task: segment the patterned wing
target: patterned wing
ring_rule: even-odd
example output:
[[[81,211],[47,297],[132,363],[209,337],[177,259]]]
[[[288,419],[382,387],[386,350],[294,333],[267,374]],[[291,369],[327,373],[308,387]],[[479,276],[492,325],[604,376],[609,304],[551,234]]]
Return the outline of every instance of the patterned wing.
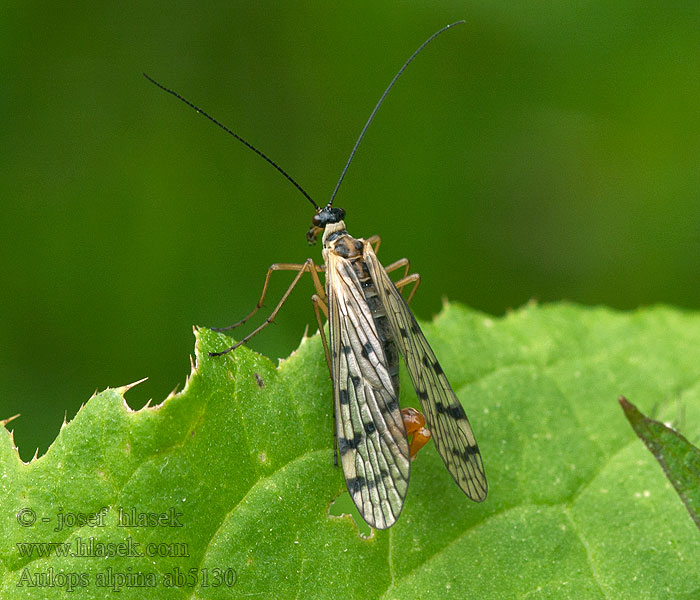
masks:
[[[483,501],[487,494],[487,483],[480,452],[465,412],[449,383],[432,350],[405,301],[378,260],[369,242],[364,241],[363,256],[384,306],[399,349],[403,357],[426,418],[428,428],[431,432],[437,449],[452,477],[468,497],[477,502]]]
[[[349,261],[330,252],[326,257],[328,291],[329,329],[338,447],[348,490],[361,515],[370,526],[379,529],[389,528],[399,517],[408,487],[410,471],[409,447],[401,412],[375,323],[362,291],[361,285]]]

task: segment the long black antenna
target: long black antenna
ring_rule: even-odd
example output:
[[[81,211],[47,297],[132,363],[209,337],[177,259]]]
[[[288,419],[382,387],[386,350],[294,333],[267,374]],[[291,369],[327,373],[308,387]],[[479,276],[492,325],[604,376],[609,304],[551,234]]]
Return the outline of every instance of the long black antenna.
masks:
[[[303,188],[285,171],[271,159],[266,155],[233,131],[182,96],[176,92],[164,86],[143,72],[144,77],[149,81],[164,91],[172,95],[202,115],[246,146],[257,154],[270,164],[297,188],[311,203],[318,211],[320,208]]]
[[[353,148],[332,194],[328,206],[331,206],[350,164],[353,159],[358,147],[374,117],[380,107],[391,89],[407,67],[426,46],[435,38],[452,27],[464,23],[464,19],[443,27],[431,36],[413,53],[396,74],[378,101],[363,128]]]

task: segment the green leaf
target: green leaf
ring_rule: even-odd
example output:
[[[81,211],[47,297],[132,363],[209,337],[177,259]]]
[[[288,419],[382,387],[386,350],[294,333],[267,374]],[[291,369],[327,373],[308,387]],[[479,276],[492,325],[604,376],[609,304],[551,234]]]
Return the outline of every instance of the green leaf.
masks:
[[[208,358],[207,351],[224,349],[231,340],[207,330],[197,331],[196,365],[183,391],[152,407],[132,412],[123,399],[127,388],[106,390],[90,399],[43,456],[24,465],[17,456],[10,433],[0,429],[0,598],[104,598],[120,587],[119,598],[377,598],[700,598],[700,537],[676,493],[627,425],[615,402],[620,393],[670,419],[683,407],[689,438],[700,435],[700,316],[662,307],[627,313],[564,304],[540,307],[533,304],[498,319],[452,304],[423,328],[469,416],[483,454],[490,490],[484,504],[471,503],[456,487],[431,444],[414,461],[406,508],[394,528],[362,537],[351,518],[329,516],[329,507],[344,491],[343,477],[332,461],[332,393],[319,336],[306,340],[278,367],[244,347],[222,358]],[[69,544],[72,551],[91,540],[114,552],[155,551],[155,556],[38,556],[36,542]],[[136,513],[164,514],[162,522],[132,527],[118,527],[119,507],[131,518]],[[402,377],[402,403],[416,403],[408,378]],[[74,526],[57,530],[60,513]],[[171,576],[176,587],[165,587]]]
[[[683,436],[664,424],[649,418],[642,413],[622,395],[619,401],[628,420],[637,434],[657,460],[684,503],[691,517],[700,529],[700,450],[694,446]]]

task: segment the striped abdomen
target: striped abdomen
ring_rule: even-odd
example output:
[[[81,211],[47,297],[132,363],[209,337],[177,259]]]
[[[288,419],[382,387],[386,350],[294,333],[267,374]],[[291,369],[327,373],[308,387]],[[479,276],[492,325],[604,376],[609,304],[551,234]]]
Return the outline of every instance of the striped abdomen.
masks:
[[[387,371],[391,376],[397,400],[399,396],[399,355],[385,309],[376,290],[375,284],[370,275],[366,264],[362,257],[358,257],[352,264],[354,270],[360,282],[365,299],[370,310],[377,329],[378,336],[382,344],[386,361]]]

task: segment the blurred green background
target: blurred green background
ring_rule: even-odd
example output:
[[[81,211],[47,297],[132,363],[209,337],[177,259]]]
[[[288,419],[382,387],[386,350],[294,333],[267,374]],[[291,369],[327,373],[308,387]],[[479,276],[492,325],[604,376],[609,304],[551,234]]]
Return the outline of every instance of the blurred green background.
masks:
[[[23,413],[12,425],[23,459],[47,449],[67,412],[69,420],[94,391],[150,377],[127,396],[135,408],[151,397],[157,403],[185,380],[193,347],[192,325],[227,325],[245,315],[256,301],[269,263],[320,257],[320,247],[308,248],[304,236],[314,212],[304,198],[261,160],[192,111],[143,80],[142,70],[183,94],[257,145],[297,178],[319,204],[326,201],[366,117],[399,66],[426,37],[445,24],[463,18],[467,23],[441,37],[407,70],[376,118],[340,191],[336,204],[346,209],[348,230],[356,236],[382,235],[380,257],[386,263],[407,255],[424,280],[412,308],[421,319],[431,318],[446,297],[498,315],[531,299],[603,304],[624,309],[659,302],[700,309],[700,3],[542,2],[460,2],[264,3],[260,2],[68,3],[3,2],[0,8],[1,219],[0,417]],[[275,324],[250,344],[270,357],[285,356],[298,345],[306,323],[314,325],[309,281],[295,293]],[[291,277],[278,275],[268,305],[282,293]]]

